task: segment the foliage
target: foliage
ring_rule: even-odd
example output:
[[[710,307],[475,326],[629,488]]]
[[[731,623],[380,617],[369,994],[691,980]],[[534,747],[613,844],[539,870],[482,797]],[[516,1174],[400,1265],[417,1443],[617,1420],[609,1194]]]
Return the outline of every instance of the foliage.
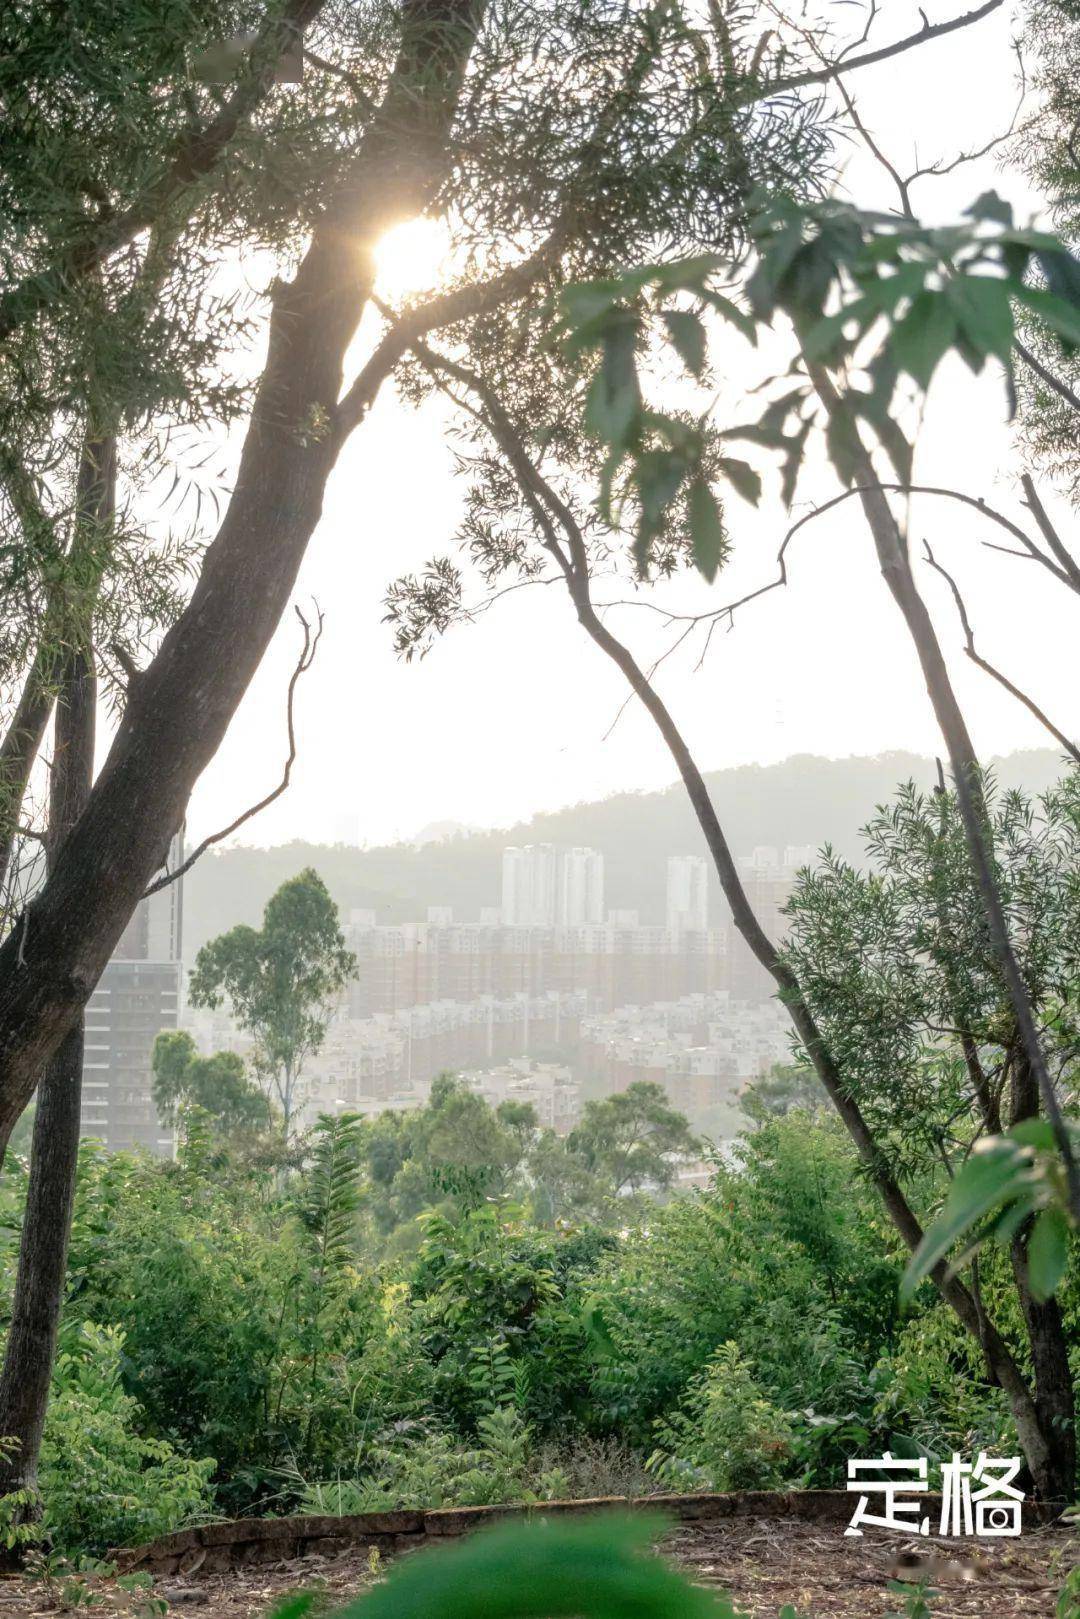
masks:
[[[282,885],[266,905],[261,931],[241,925],[201,947],[188,985],[191,1005],[217,1007],[226,999],[241,1026],[256,1036],[255,1070],[274,1090],[282,1110],[286,1136],[298,1098],[298,1087],[305,1058],[322,1046],[331,1003],[355,971],[355,957],[346,949],[335,906],[318,874],[310,867]]]
[[[159,1032],[155,1040],[152,1057],[153,1084],[152,1096],[160,1118],[167,1126],[175,1125],[184,1108],[196,1107],[206,1115],[216,1131],[227,1137],[245,1131],[257,1131],[269,1125],[271,1116],[267,1098],[245,1077],[243,1059],[233,1052],[219,1052],[208,1058],[199,1056],[193,1039],[185,1030]]]
[[[801,1464],[817,1482],[832,1482],[845,1441],[841,1425],[861,1409],[863,1435],[873,1427],[867,1388],[870,1371],[896,1330],[900,1262],[871,1194],[857,1178],[853,1153],[833,1119],[794,1113],[747,1137],[736,1166],[717,1166],[714,1189],[677,1200],[650,1215],[646,1229],[632,1233],[601,1263],[588,1304],[602,1332],[594,1380],[596,1404],[612,1426],[644,1444],[656,1421],[681,1403],[691,1382],[720,1346],[735,1340],[761,1382],[801,1435]]]
[[[617,1195],[637,1193],[648,1187],[661,1191],[669,1187],[676,1171],[678,1158],[691,1156],[697,1145],[683,1116],[670,1106],[661,1085],[638,1081],[610,1098],[586,1103],[583,1118],[572,1134],[570,1146],[581,1154],[587,1167],[602,1174]]]
[[[353,1513],[403,1508],[528,1503],[566,1495],[566,1479],[559,1469],[542,1470],[535,1465],[531,1431],[514,1404],[495,1405],[477,1419],[475,1443],[464,1443],[449,1432],[421,1424],[401,1425],[367,1451],[364,1476],[307,1486],[301,1499],[301,1509],[314,1512]]]
[[[1075,7],[1056,0],[1030,0],[1024,8],[1024,30],[1020,44],[1040,110],[1039,117],[1018,132],[1009,152],[1037,194],[1047,201],[1056,230],[1075,248],[1080,230],[1080,152],[1075,135],[1080,119],[1080,36]],[[1076,405],[1051,385],[1055,379],[1076,397],[1080,394],[1080,353],[1068,357],[1036,318],[1021,316],[1021,335],[1040,366],[1041,373],[1025,365],[1017,368],[1019,400],[1018,419],[1022,445],[1031,462],[1076,503],[1080,498],[1080,460],[1077,456]]]
[[[952,1177],[941,1218],[927,1235],[910,1274],[910,1284],[926,1274],[966,1231],[978,1239],[992,1229],[1006,1243],[1021,1242],[1035,1298],[1047,1298],[1060,1281],[1068,1259],[1069,1229],[1062,1208],[1061,1173],[1000,988],[953,796],[940,791],[928,798],[909,786],[866,829],[876,870],[864,874],[829,855],[818,872],[803,874],[791,903],[790,958],[844,1071],[856,1075],[859,1100],[902,1178],[928,1182],[945,1162]],[[1020,963],[1046,1048],[1066,1097],[1075,1081],[1075,1017],[1071,1004],[1078,973],[1077,945],[1080,854],[1080,777],[1075,771],[1036,803],[1017,792],[996,797],[987,783],[999,885],[1019,943]]]
[[[646,1549],[662,1527],[662,1518],[606,1516],[600,1519],[505,1526],[472,1537],[451,1548],[403,1559],[391,1571],[387,1580],[339,1612],[334,1619],[463,1619],[481,1610],[485,1619],[562,1619],[624,1619],[629,1611],[643,1619],[737,1619],[727,1599],[690,1582]],[[529,1569],[528,1582],[521,1579],[522,1568]]]
[[[782,498],[790,506],[812,429],[823,426],[828,456],[845,487],[853,485],[859,463],[857,428],[863,423],[875,435],[901,483],[911,482],[912,448],[897,420],[901,378],[926,391],[944,355],[955,350],[976,374],[993,358],[1011,381],[1017,307],[1054,335],[1067,356],[1080,349],[1080,264],[1056,235],[1014,227],[1011,206],[991,191],[979,197],[959,224],[932,229],[904,216],[869,213],[839,200],[811,201],[759,190],[751,204],[755,264],[732,298],[732,264],[723,254],[635,267],[619,276],[566,288],[559,295],[559,320],[570,363],[591,365],[583,422],[604,450],[598,513],[605,525],[619,527],[619,501],[632,489],[638,513],[634,554],[639,573],[648,574],[656,545],[682,497],[689,502],[690,544],[695,565],[711,581],[725,556],[723,525],[711,483],[722,477],[745,499],[757,503],[763,490],[760,472],[741,459],[713,452],[713,444],[749,441],[780,456]],[[784,315],[794,328],[795,373],[755,422],[715,426],[647,405],[638,370],[654,334],[662,332],[693,379],[705,380],[708,352],[707,311],[755,343],[758,329]],[[814,369],[828,378],[824,393]]]
[[[904,1285],[909,1292],[941,1261],[961,1238],[967,1238],[965,1257],[990,1235],[1006,1246],[1023,1226],[1033,1219],[1027,1244],[1031,1291],[1037,1302],[1044,1303],[1057,1292],[1069,1264],[1072,1232],[1064,1170],[1051,1127],[1046,1120],[1028,1119],[1002,1135],[985,1137],[975,1143],[968,1161],[951,1183],[939,1216],[926,1233],[906,1272]],[[1080,1151],[1080,1128],[1071,1127],[1075,1151]]]
[[[135,1544],[208,1515],[210,1507],[210,1480],[216,1465],[213,1459],[194,1460],[181,1455],[169,1442],[140,1435],[141,1413],[136,1401],[122,1390],[121,1375],[124,1333],[86,1323],[61,1351],[54,1371],[55,1391],[49,1411],[41,1458],[44,1531],[61,1549],[102,1550],[111,1545]]]
[[[792,1448],[791,1429],[783,1413],[773,1405],[756,1382],[737,1344],[729,1341],[716,1351],[705,1368],[691,1380],[681,1410],[656,1425],[657,1448],[649,1463],[666,1484],[722,1490],[761,1489],[776,1485],[783,1476]]]
[[[171,1520],[210,1510],[359,1509],[371,1504],[525,1501],[623,1479],[629,1491],[746,1481],[836,1485],[848,1456],[914,1445],[933,1455],[1016,1443],[1001,1391],[989,1388],[976,1344],[924,1289],[901,1300],[902,1253],[837,1119],[806,1101],[798,1069],[773,1078],[736,1149],[715,1163],[709,1188],[660,1200],[668,1150],[688,1147],[688,1128],[649,1087],[592,1107],[576,1138],[556,1143],[527,1110],[495,1111],[450,1077],[437,1083],[427,1108],[373,1119],[325,1118],[275,1163],[273,1174],[195,1121],[175,1163],[82,1147],[55,1422],[77,1426],[88,1448],[106,1431],[126,1479],[98,1493],[56,1472],[62,1541],[98,1545],[124,1538],[154,1509]],[[962,1163],[976,1118],[955,1111],[966,1080],[948,1054],[943,1007],[962,1004],[990,1073],[1007,1040],[951,802],[906,793],[873,823],[876,870],[860,874],[831,859],[804,877],[793,903],[789,949],[799,955],[831,1039],[850,1041],[867,1095],[914,1196],[933,1208],[942,1195],[941,1144]],[[1075,949],[1071,781],[1037,810],[1012,796],[998,807],[1004,888],[1025,919],[1025,965],[1049,1034],[1072,1051],[1067,992]],[[980,1255],[983,1302],[1023,1358],[1024,1326],[1009,1257],[992,1244]],[[554,1218],[548,1167],[556,1153],[603,1224]],[[951,1128],[944,1138],[899,1127],[927,1073]],[[111,1347],[106,1396],[87,1369],[75,1395],[76,1363],[93,1362],[84,1333]],[[1066,1336],[1080,1323],[1080,1279],[1070,1267],[1057,1292]],[[26,1172],[16,1160],[5,1178],[5,1221],[16,1233]],[[64,1453],[69,1471],[88,1465],[75,1442]],[[137,1481],[163,1472],[148,1501]]]

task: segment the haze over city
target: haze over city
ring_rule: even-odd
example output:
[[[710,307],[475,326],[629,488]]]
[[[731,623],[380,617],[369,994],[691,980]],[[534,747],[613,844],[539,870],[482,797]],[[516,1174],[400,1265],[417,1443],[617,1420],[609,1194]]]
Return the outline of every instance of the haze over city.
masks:
[[[1080,577],[1080,11],[1063,0],[441,0],[9,0],[0,15],[0,1560],[6,1611],[158,1619],[191,1605],[206,1619],[930,1619],[1080,1619],[1080,699],[1075,656]]]

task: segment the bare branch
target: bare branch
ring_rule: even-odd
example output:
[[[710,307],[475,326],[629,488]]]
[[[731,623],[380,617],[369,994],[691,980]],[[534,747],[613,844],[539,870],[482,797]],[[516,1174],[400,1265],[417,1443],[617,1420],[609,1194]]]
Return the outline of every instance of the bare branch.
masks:
[[[931,25],[924,19],[924,26],[919,32],[888,45],[858,56],[842,57],[818,70],[808,70],[767,82],[760,91],[757,99],[763,99],[781,92],[811,84],[824,83],[835,78],[838,73],[847,72],[885,60],[976,23],[1000,8],[1004,0],[987,0],[982,6],[942,23]]]
[[[1019,340],[1014,338],[1014,348],[1029,369],[1048,387],[1074,410],[1080,413],[1080,396],[1039,360],[1037,356]]]
[[[1080,750],[1049,718],[1033,699],[978,653],[965,603],[955,579],[935,557],[928,542],[924,541],[925,559],[946,581],[952,593],[964,633],[966,654],[973,663],[989,675],[1014,697],[1023,704],[1068,753],[1076,763],[1080,765]]]
[[[299,678],[311,667],[323,629],[324,615],[316,606],[316,628],[313,632],[307,619],[298,607],[293,608],[303,629],[303,645],[300,656],[289,681],[286,705],[288,752],[280,782],[273,790],[234,819],[229,825],[206,837],[175,871],[165,873],[146,889],[142,897],[146,899],[170,885],[188,872],[207,849],[223,840],[281,796],[288,788],[297,751],[294,721],[294,695]]]
[[[1080,567],[1058,534],[1040,498],[1030,475],[1025,473],[1020,480],[1025,494],[1025,502],[1035,519],[1043,536],[1060,565],[1071,588],[1080,593]]]

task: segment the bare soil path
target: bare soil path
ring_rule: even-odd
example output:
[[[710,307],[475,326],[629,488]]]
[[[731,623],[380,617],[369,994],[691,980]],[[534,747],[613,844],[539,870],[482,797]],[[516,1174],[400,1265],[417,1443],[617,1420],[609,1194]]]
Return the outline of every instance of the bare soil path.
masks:
[[[1059,1527],[1028,1530],[1020,1539],[962,1543],[960,1552],[945,1543],[868,1533],[861,1539],[844,1537],[842,1525],[762,1517],[748,1517],[679,1525],[666,1536],[660,1549],[698,1583],[727,1592],[748,1619],[775,1619],[786,1603],[803,1619],[879,1619],[904,1612],[904,1595],[889,1587],[891,1570],[904,1553],[941,1560],[930,1572],[934,1591],[929,1608],[934,1619],[1054,1619],[1057,1594],[1068,1571],[1080,1563],[1080,1534]],[[258,1619],[282,1597],[299,1589],[321,1588],[332,1610],[385,1575],[387,1560],[356,1545],[334,1555],[314,1555],[211,1573],[156,1578],[151,1591],[125,1592],[109,1579],[91,1581],[92,1605],[77,1605],[87,1619],[147,1619],[146,1596],[163,1596],[174,1619]],[[37,1619],[77,1610],[66,1601],[61,1581],[14,1577],[0,1580],[0,1619]],[[439,1555],[425,1550],[406,1555]]]

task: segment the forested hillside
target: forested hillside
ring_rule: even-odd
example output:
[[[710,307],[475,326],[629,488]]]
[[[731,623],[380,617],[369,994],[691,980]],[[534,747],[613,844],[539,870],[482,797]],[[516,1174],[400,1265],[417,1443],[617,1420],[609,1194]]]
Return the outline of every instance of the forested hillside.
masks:
[[[464,835],[419,847],[407,843],[363,850],[298,841],[274,848],[238,847],[206,855],[185,881],[185,957],[191,959],[205,940],[241,920],[256,925],[267,900],[280,883],[309,865],[316,866],[345,917],[351,907],[373,908],[381,924],[424,919],[428,905],[452,906],[458,920],[476,919],[480,908],[499,904],[501,850],[509,843],[548,842],[595,847],[604,854],[606,905],[611,908],[638,908],[645,923],[663,921],[667,854],[705,851],[701,834],[681,784],[662,791],[618,794],[597,802],[572,805],[509,828]],[[926,788],[936,779],[933,759],[893,751],[874,758],[827,759],[803,754],[771,766],[750,765],[708,773],[706,779],[735,853],[749,853],[756,845],[821,845],[829,841],[845,859],[860,860],[859,830],[872,806],[890,797],[898,783],[909,779]],[[990,763],[1002,786],[1041,791],[1060,774],[1059,755],[1049,749],[1016,753]],[[713,877],[712,911],[719,916],[723,902]],[[422,821],[425,806],[417,805],[416,820]]]

